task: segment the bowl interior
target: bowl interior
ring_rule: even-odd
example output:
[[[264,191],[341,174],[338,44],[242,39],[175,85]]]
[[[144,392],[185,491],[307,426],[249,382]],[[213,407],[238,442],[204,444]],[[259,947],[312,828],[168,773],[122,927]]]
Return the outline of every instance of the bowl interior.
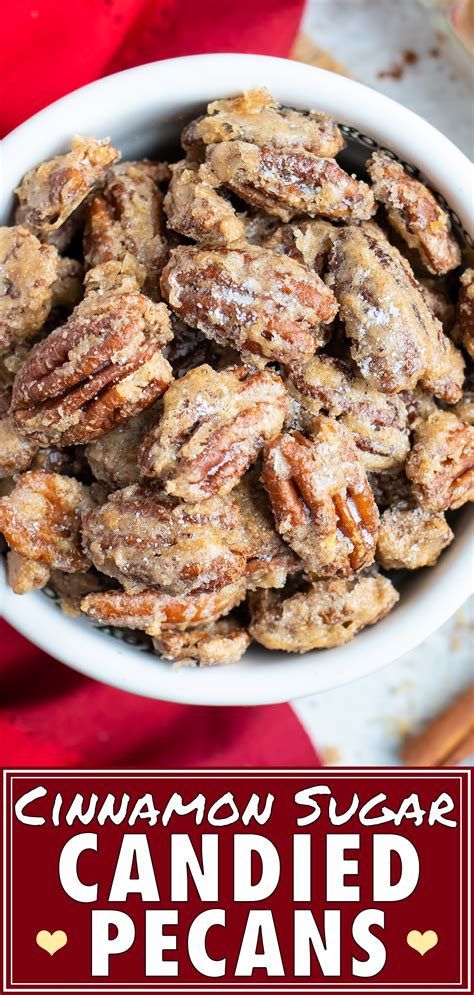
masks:
[[[225,667],[205,669],[182,668],[178,671],[152,654],[150,640],[137,631],[95,626],[88,620],[71,619],[60,613],[53,591],[35,592],[21,598],[4,589],[4,615],[12,624],[39,645],[77,669],[103,681],[149,697],[206,704],[253,704],[283,701],[342,684],[378,668],[419,643],[455,611],[469,593],[468,518],[466,512],[457,518],[456,537],[435,568],[401,578],[402,600],[387,617],[343,647],[308,653],[302,656],[271,653],[253,644],[241,662]],[[324,72],[278,60],[255,57],[233,57],[253,62],[250,74],[236,63],[232,85],[219,78],[218,64],[204,74],[206,91],[193,98],[189,80],[185,96],[175,84],[174,95],[153,99],[146,84],[147,75],[157,86],[166,63],[149,66],[98,82],[60,101],[12,134],[6,142],[5,182],[0,203],[0,222],[11,221],[12,190],[25,171],[41,159],[66,150],[71,133],[106,135],[121,149],[124,159],[150,157],[177,159],[180,155],[179,137],[184,124],[203,110],[208,100],[265,83],[282,102],[305,109],[313,108],[332,112],[342,124],[347,146],[339,159],[344,167],[363,176],[363,165],[374,147],[388,147],[350,122],[350,118],[336,112],[329,99],[316,100],[316,84],[322,75],[327,92],[333,93],[335,80],[351,88],[351,82]],[[452,211],[453,222],[465,247],[472,245],[458,215]],[[311,95],[294,85],[294,69],[313,85]],[[414,175],[423,175],[423,169],[403,155],[401,159]],[[205,62],[213,57],[196,57],[186,60],[171,60],[170,64]],[[278,63],[278,74],[262,71],[262,64]],[[289,72],[294,87],[284,84]],[[388,149],[397,158],[393,142]]]

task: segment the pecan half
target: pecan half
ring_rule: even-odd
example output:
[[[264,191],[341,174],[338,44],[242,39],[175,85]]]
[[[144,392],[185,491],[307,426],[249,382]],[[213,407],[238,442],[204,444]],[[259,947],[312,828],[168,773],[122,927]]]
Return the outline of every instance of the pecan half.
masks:
[[[460,288],[456,318],[456,324],[453,330],[453,338],[464,346],[470,357],[474,359],[474,269],[470,268],[465,271],[461,276],[460,281]]]
[[[366,470],[377,471],[391,468],[404,463],[409,450],[408,420],[406,407],[401,397],[387,395],[368,384],[347,362],[325,355],[316,355],[305,365],[295,364],[286,371],[287,385],[291,395],[313,415],[324,413],[336,418],[351,432],[358,450],[359,459]]]
[[[427,383],[432,376],[432,390],[437,389],[437,395],[451,403],[461,395],[463,376],[463,364],[460,356],[442,333],[441,325],[428,308],[421,289],[406,261],[376,225],[369,224],[359,227],[351,226],[340,230],[329,260],[329,273],[326,280],[333,289],[339,302],[339,313],[351,342],[351,353],[365,379],[373,386],[390,393],[413,388],[423,377]]]
[[[238,550],[232,532],[238,518],[238,512],[230,502],[220,498],[212,498],[197,504],[176,504],[151,486],[136,484],[112,494],[104,505],[85,515],[83,523],[84,541],[96,568],[109,576],[114,577],[130,592],[155,587],[174,595],[214,591],[239,579],[245,573],[246,559]]]
[[[84,255],[86,263],[91,268],[113,260],[121,261],[130,253],[146,271],[145,292],[156,299],[159,292],[159,276],[167,255],[167,246],[162,206],[162,195],[157,184],[161,176],[162,164],[146,160],[125,162],[109,170],[103,188],[92,197],[87,207],[87,216],[84,237]]]
[[[384,152],[375,152],[365,165],[373,184],[373,190],[376,200],[385,205],[389,222],[410,247],[418,250],[424,264],[431,273],[443,274],[458,266],[461,261],[461,250],[451,230],[451,224],[448,214],[442,209],[429,189],[419,181],[409,176],[401,165]]]
[[[414,444],[406,464],[406,474],[412,484],[413,493],[420,504],[430,510],[439,511],[458,508],[468,501],[474,500],[474,428],[460,421],[454,414],[444,411],[437,411],[424,420],[418,420],[414,427]]]
[[[150,405],[163,393],[172,377],[171,368],[159,349],[171,336],[169,317],[165,304],[155,304],[139,293],[111,292],[107,294],[91,294],[82,301],[65,324],[54,331],[31,351],[15,381],[12,399],[12,410],[15,421],[20,430],[35,437],[41,444],[58,443],[66,445],[91,441]]]
[[[57,279],[59,258],[56,250],[51,246],[41,244],[38,239],[25,228],[15,227],[0,227],[0,351],[19,344],[32,338],[39,330],[47,319],[53,305],[53,289]]]
[[[245,628],[234,621],[229,619],[223,619],[200,628],[184,632],[162,632],[159,637],[153,639],[154,650],[164,659],[175,661],[182,665],[201,666],[211,666],[235,663],[243,656],[251,641],[250,637]]]
[[[250,362],[259,366],[275,360],[286,362],[309,359],[318,346],[318,326],[320,322],[330,322],[335,317],[337,306],[333,295],[317,276],[293,260],[256,246],[248,246],[237,249],[218,247],[211,249],[183,246],[174,250],[162,276],[162,290],[171,307],[190,325],[195,326],[220,344],[233,346]]]
[[[92,506],[87,488],[74,479],[50,472],[35,470],[24,473],[8,496],[0,499],[0,529],[12,549],[25,558],[39,561],[47,566],[53,566],[69,572],[86,570],[90,561],[81,549],[80,536],[81,513]]]
[[[233,489],[248,468],[257,458],[265,442],[276,436],[281,431],[288,407],[287,393],[280,378],[268,370],[253,372],[242,366],[218,372],[206,365],[195,368],[170,386],[164,397],[162,418],[147,433],[140,449],[139,462],[144,474],[166,481],[164,490],[187,501],[199,501],[215,494],[227,494]]]
[[[334,159],[319,157],[301,148],[276,148],[272,146],[261,147],[247,142],[233,141],[210,146],[207,151],[206,162],[217,183],[225,186],[246,201],[287,222],[297,215],[321,216],[338,220],[370,219],[376,209],[373,195],[367,184],[354,178],[344,171]]]
[[[335,647],[348,642],[365,626],[374,624],[390,611],[399,599],[398,593],[387,578],[380,576],[362,576],[344,580],[336,578],[316,581],[306,590],[285,599],[275,591],[258,592],[252,597],[250,635],[268,649],[302,653],[315,649]]]
[[[243,92],[236,97],[214,101],[208,105],[207,114],[189,123],[182,133],[182,143],[184,148],[194,154],[200,155],[203,146],[225,141],[240,139],[258,144],[290,147],[295,145],[321,156],[335,156],[344,146],[344,140],[336,123],[328,115],[304,111],[298,111],[280,106],[265,88]]]
[[[43,239],[61,227],[105,174],[108,168],[121,157],[119,152],[109,144],[108,139],[98,140],[94,138],[75,136],[71,142],[71,151],[63,155],[59,155],[33,168],[25,175],[16,191],[19,201],[16,216],[17,223],[24,225]]]
[[[48,566],[38,561],[26,558],[22,556],[14,550],[10,550],[7,555],[7,574],[8,584],[15,594],[21,595],[35,589],[41,589],[48,583],[50,576],[50,570]]]
[[[221,196],[207,180],[205,170],[193,161],[182,160],[171,167],[172,175],[169,187],[164,200],[164,207],[169,227],[183,235],[199,242],[204,241],[208,244],[231,243],[243,240],[245,236],[244,226],[232,205],[225,197]]]
[[[442,552],[451,542],[454,536],[442,513],[431,511],[425,508],[402,503],[388,508],[381,516],[379,530],[376,558],[385,569],[407,569],[412,570],[427,566],[434,566]]]
[[[291,547],[299,554],[308,572],[321,576],[347,576],[370,564],[374,558],[379,515],[373,495],[349,432],[338,423],[324,416],[314,420],[312,438],[306,438],[297,431],[282,435],[267,446],[265,452],[262,479],[270,498],[278,530]]]
[[[154,637],[163,632],[185,631],[209,622],[213,622],[229,612],[242,601],[245,594],[245,587],[240,582],[224,586],[218,591],[176,596],[153,590],[146,590],[139,592],[129,592],[118,590],[89,594],[81,601],[81,610],[91,618],[103,624],[142,630]]]

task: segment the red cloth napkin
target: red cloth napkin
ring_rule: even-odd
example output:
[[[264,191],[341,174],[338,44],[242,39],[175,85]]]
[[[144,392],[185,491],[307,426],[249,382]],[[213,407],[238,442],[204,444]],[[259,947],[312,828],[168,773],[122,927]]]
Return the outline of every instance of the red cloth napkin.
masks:
[[[319,761],[310,741],[289,705],[246,708],[216,708],[176,705],[137,697],[90,680],[56,662],[1,621],[0,626],[0,763],[5,766],[194,766],[315,766]],[[232,4],[214,0],[108,0],[18,0],[7,5],[2,15],[2,42],[0,56],[0,90],[9,97],[1,102],[0,133],[6,133],[47,104],[66,93],[101,76],[141,63],[179,55],[218,51],[241,51],[286,56],[295,37],[304,0],[245,0]]]

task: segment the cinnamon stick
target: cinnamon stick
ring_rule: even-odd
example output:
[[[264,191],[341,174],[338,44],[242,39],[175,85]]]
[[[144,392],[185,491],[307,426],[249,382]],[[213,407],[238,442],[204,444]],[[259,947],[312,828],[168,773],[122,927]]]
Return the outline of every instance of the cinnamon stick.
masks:
[[[404,745],[401,751],[401,758],[407,766],[432,766],[454,764],[465,758],[473,748],[472,739],[474,732],[474,684],[457,697],[450,706],[433,719],[420,733],[410,738]]]

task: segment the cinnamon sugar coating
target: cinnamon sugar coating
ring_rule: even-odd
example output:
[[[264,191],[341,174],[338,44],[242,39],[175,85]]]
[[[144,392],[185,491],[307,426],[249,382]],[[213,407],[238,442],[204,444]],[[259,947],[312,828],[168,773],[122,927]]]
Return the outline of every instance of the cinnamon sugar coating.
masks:
[[[286,370],[286,380],[289,391],[305,409],[315,416],[324,413],[336,419],[349,430],[357,447],[360,461],[366,470],[375,471],[385,470],[403,464],[409,452],[408,418],[406,406],[400,397],[386,394],[369,385],[352,366],[342,360],[325,355],[316,355],[305,365],[296,364]]]
[[[345,577],[372,563],[374,558],[379,515],[365,472],[359,461],[356,448],[349,432],[337,422],[324,416],[315,419],[311,436],[307,437],[296,431],[282,435],[267,446],[265,452],[262,479],[269,496],[278,530],[284,539],[301,558],[307,572],[323,578],[334,575]]]
[[[196,163],[188,160],[182,160],[171,167],[171,180],[164,201],[164,209],[167,217],[168,227],[191,239],[208,244],[227,244],[243,240],[245,236],[244,224],[238,217],[235,210],[227,199],[217,192],[207,179],[205,170]]]
[[[248,468],[257,458],[265,443],[280,432],[287,412],[287,395],[280,377],[266,369],[252,373],[242,365],[218,372],[205,364],[194,369],[170,386],[164,397],[163,412],[156,425],[150,428],[140,448],[139,463],[144,474],[163,480],[166,492],[188,501],[199,501],[216,494],[226,495],[233,489]]]
[[[302,220],[289,224],[282,224],[273,229],[266,239],[264,244],[268,248],[289,256],[307,267],[322,276],[326,270],[329,253],[337,236],[338,228],[329,222],[319,218],[314,220],[306,221]]]
[[[80,528],[82,512],[90,508],[92,503],[87,488],[74,479],[50,472],[35,470],[28,471],[21,476],[10,494],[0,499],[0,530],[4,535],[11,549],[27,559],[36,560],[49,567],[56,567],[68,572],[86,570],[90,561],[81,549]]]
[[[52,308],[54,289],[58,276],[59,257],[56,250],[52,246],[44,245],[23,226],[0,227],[0,352],[29,340],[39,331],[46,320]]]
[[[103,624],[143,630],[149,635],[157,636],[164,632],[184,632],[195,627],[216,621],[227,614],[242,601],[245,594],[245,588],[242,583],[237,582],[225,586],[214,592],[203,592],[190,595],[171,595],[154,589],[135,592],[119,590],[89,594],[81,602],[81,611],[93,619]]]
[[[41,163],[26,173],[16,191],[19,203],[16,213],[16,222],[28,228],[41,239],[45,239],[50,233],[59,229],[83,201],[99,181],[103,179],[108,168],[120,158],[120,153],[110,145],[108,139],[98,140],[94,138],[74,136],[71,141],[71,151]]]
[[[430,415],[426,420],[420,420],[415,424],[414,443],[406,464],[406,474],[412,484],[413,493],[420,504],[433,511],[440,511],[458,508],[465,503],[474,500],[474,428],[462,422],[453,413],[440,410]]]
[[[329,322],[335,317],[337,306],[334,296],[317,276],[293,260],[256,246],[247,245],[239,248],[211,248],[182,246],[174,250],[162,276],[162,291],[171,308],[190,325],[199,328],[208,337],[223,345],[229,345],[238,350],[246,361],[261,366],[272,360],[287,362],[311,358],[318,344],[318,327],[320,322]]]
[[[332,158],[321,158],[301,148],[279,148],[271,145],[262,147],[248,142],[232,141],[210,146],[207,151],[206,163],[217,184],[222,184],[247,202],[286,222],[298,215],[321,216],[336,220],[358,220],[369,219],[376,211],[373,195],[367,184],[352,177]]]
[[[450,543],[454,536],[442,512],[432,511],[419,505],[400,503],[389,508],[381,515],[378,537],[376,559],[386,569],[407,569],[411,570],[434,565],[443,551]]]
[[[443,274],[458,266],[461,261],[461,250],[451,230],[451,224],[448,214],[442,209],[429,189],[419,181],[409,176],[400,164],[383,152],[375,152],[365,165],[373,183],[373,190],[375,198],[385,205],[389,222],[408,245],[418,251],[424,264],[431,273]]]
[[[17,377],[13,388],[12,409],[15,422],[19,429],[45,445],[51,442],[66,445],[91,441],[152,404],[165,390],[172,377],[171,369],[160,349],[172,336],[166,305],[155,304],[139,293],[111,292],[107,294],[91,294],[80,303],[66,323],[54,331],[31,351]]]
[[[10,550],[7,555],[7,572],[8,584],[15,594],[24,594],[36,589],[40,589],[48,583],[50,576],[50,570],[48,566],[36,560],[26,558],[14,550]]]
[[[89,268],[115,260],[121,262],[128,253],[145,269],[144,287],[147,294],[156,299],[159,292],[159,276],[167,256],[167,246],[163,213],[163,197],[158,185],[162,175],[162,164],[146,160],[124,162],[110,169],[101,190],[92,197],[87,207],[87,216],[84,237],[84,258]]]
[[[264,87],[243,93],[235,97],[214,101],[208,105],[207,114],[189,123],[182,133],[182,146],[192,154],[200,156],[205,145],[238,140],[264,145],[289,148],[296,146],[320,156],[334,157],[345,146],[342,134],[334,121],[327,115],[281,107]]]
[[[374,624],[390,611],[399,599],[398,593],[389,580],[381,576],[362,576],[345,579],[335,578],[315,581],[308,589],[285,599],[282,595],[274,591],[257,592],[252,598],[249,631],[253,638],[270,650],[303,653],[311,650],[335,647],[350,641],[365,626]]]
[[[251,639],[246,629],[230,619],[223,619],[202,627],[184,632],[171,631],[162,633],[153,640],[155,650],[162,658],[178,662],[182,665],[211,666],[234,663],[240,659],[250,644]]]

